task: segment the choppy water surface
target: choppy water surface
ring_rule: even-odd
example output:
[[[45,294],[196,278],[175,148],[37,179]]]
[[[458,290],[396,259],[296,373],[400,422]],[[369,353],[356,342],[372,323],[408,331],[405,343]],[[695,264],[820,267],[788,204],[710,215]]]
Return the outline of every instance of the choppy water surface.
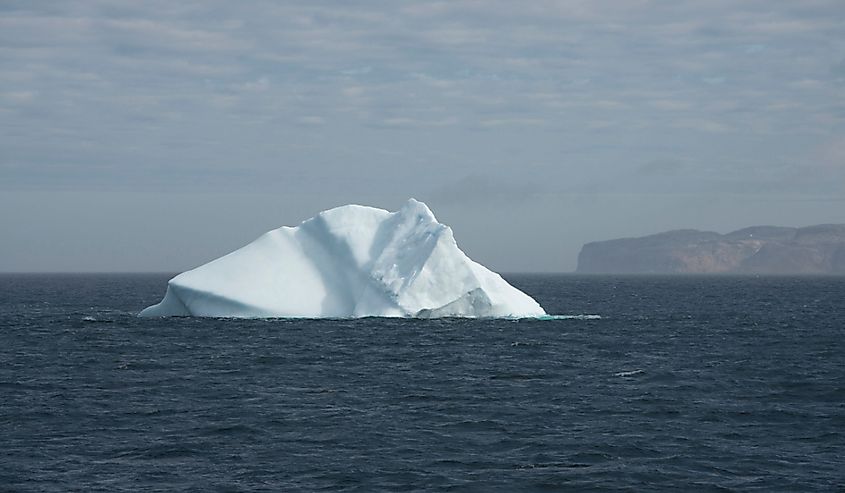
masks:
[[[0,276],[0,488],[15,491],[587,491],[838,491],[845,487],[845,278],[718,278],[506,276],[559,318],[544,320],[276,320],[136,319],[136,312],[161,298],[167,277],[130,275],[72,276]]]

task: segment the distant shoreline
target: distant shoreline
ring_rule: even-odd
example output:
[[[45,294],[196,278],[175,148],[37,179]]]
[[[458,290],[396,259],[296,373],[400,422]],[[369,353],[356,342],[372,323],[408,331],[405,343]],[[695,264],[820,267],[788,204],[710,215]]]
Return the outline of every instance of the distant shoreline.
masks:
[[[714,232],[693,230],[676,230],[635,238],[626,238],[588,243],[582,247],[575,272],[581,274],[665,274],[734,275],[845,275],[845,224],[825,224],[800,228],[768,226],[754,226],[722,235]]]

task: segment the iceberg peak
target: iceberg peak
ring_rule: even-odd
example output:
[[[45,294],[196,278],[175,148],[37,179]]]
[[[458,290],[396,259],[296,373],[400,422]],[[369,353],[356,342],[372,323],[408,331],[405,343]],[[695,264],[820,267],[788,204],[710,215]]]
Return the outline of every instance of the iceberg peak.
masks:
[[[411,197],[402,207],[399,212],[400,214],[409,215],[413,215],[417,217],[436,222],[436,219],[433,213],[425,203],[418,201]]]
[[[360,205],[346,205],[324,211],[294,227],[283,227],[270,231],[243,248],[170,279],[163,301],[140,312],[139,316],[288,317],[353,317],[376,316],[399,317],[532,317],[546,314],[537,302],[509,284],[500,276],[468,258],[457,246],[451,228],[438,222],[426,204],[411,198],[396,212]]]

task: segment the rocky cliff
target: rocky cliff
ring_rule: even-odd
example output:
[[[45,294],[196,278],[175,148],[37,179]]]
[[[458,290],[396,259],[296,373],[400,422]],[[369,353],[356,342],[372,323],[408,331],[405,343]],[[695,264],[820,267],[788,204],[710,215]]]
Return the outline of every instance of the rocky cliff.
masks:
[[[723,235],[718,233],[693,230],[677,230],[636,238],[628,238],[594,242],[584,245],[579,255],[577,273],[667,273],[825,274],[845,274],[845,224],[827,224],[800,228],[754,226]]]

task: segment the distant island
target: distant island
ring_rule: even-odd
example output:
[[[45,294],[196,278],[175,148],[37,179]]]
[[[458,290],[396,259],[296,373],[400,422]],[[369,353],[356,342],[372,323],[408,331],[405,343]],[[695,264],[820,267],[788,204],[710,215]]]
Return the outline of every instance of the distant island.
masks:
[[[845,274],[845,224],[825,224],[800,228],[765,226],[755,226],[724,234],[694,230],[677,230],[636,238],[627,238],[587,243],[581,248],[576,273],[649,274],[713,274],[717,273],[780,274]]]

